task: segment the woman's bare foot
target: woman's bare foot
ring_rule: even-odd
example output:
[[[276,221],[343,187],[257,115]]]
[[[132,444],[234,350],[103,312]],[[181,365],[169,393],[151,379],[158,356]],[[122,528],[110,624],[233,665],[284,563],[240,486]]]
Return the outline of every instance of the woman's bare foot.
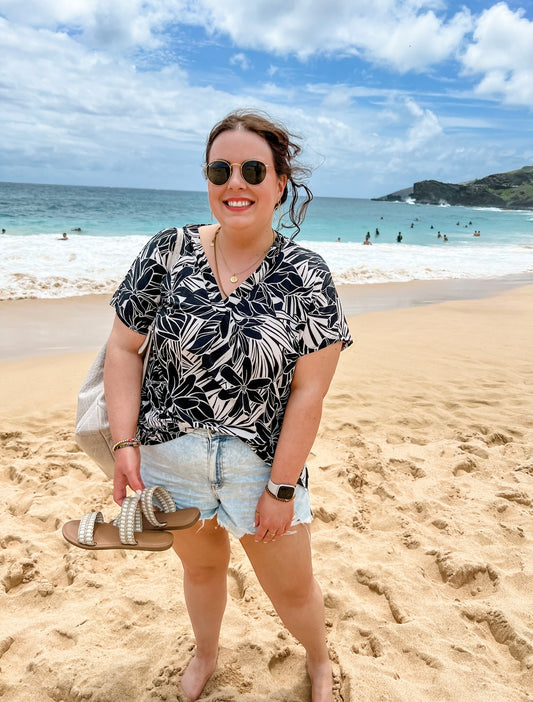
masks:
[[[333,678],[331,662],[328,660],[322,663],[313,664],[307,659],[307,668],[311,680],[312,692],[312,702],[333,702]]]
[[[181,679],[181,686],[188,699],[192,701],[197,700],[208,680],[216,669],[217,657],[213,658],[204,659],[195,654],[189,663],[186,670]]]

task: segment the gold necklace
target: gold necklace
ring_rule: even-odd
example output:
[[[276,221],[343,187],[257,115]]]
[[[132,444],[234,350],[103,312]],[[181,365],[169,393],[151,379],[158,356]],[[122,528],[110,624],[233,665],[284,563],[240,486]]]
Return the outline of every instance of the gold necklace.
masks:
[[[214,259],[215,273],[217,281],[224,296],[229,297],[225,290],[223,286],[221,277],[219,273],[217,260],[216,245],[216,239],[220,226],[215,233],[214,237],[211,242],[211,246],[213,247],[214,251]]]
[[[262,258],[266,255],[275,239],[275,232],[272,230],[273,237],[271,242],[266,250],[260,254],[254,262],[250,264],[244,269],[238,272],[236,271],[230,276],[229,280],[232,284],[239,282],[239,276],[257,265]],[[222,228],[219,225],[211,242],[211,245],[214,249],[214,255],[215,269],[219,282],[221,279],[218,270],[216,244],[217,237]],[[221,249],[219,249],[222,259],[228,270],[232,270],[228,264]]]

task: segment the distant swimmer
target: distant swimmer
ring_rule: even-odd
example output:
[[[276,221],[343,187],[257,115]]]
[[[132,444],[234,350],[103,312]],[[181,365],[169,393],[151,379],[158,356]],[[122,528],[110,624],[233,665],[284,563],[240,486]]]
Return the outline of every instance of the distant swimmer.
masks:
[[[68,237],[66,232],[63,232],[62,236],[57,239],[59,240],[68,240]]]
[[[4,228],[2,228],[1,233],[2,235],[6,234],[6,229]]]
[[[363,242],[364,245],[372,245],[372,243],[369,239],[365,239]]]
[[[445,234],[443,238],[444,241],[448,241],[448,238],[446,234]]]
[[[71,229],[71,231],[80,232],[82,231],[81,227],[78,227]]]
[[[376,237],[380,235],[380,232],[378,228],[376,227],[375,231],[375,235]]]
[[[441,232],[439,230],[438,233],[437,238],[442,238]]]
[[[401,232],[399,232],[397,236],[396,240],[399,244],[401,242],[403,238]]]
[[[473,236],[475,237],[479,237],[481,236],[481,232],[476,230],[477,231],[475,231]]]
[[[339,242],[341,242],[341,237],[337,237],[336,241]]]
[[[367,242],[370,238],[370,236],[371,236],[369,231],[368,230],[365,238]]]

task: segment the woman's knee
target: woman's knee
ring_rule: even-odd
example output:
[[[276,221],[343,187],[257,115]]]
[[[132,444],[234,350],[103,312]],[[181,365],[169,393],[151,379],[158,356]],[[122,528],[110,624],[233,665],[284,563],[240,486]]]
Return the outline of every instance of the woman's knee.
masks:
[[[293,608],[300,608],[308,606],[315,601],[319,602],[323,601],[321,590],[315,578],[312,576],[309,578],[303,578],[293,582],[291,586],[285,587],[282,586],[279,595],[285,604]]]
[[[227,577],[228,561],[222,561],[215,563],[208,563],[204,564],[198,563],[189,563],[182,561],[185,577],[191,584],[200,586],[208,584],[212,582],[225,580]]]

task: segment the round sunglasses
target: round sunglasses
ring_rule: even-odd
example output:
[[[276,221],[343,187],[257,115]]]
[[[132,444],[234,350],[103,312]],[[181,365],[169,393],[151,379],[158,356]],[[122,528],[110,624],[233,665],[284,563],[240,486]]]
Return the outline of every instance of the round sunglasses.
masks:
[[[250,185],[257,185],[264,181],[269,166],[257,160],[248,160],[242,163],[230,163],[224,160],[216,160],[204,167],[204,175],[213,185],[224,185],[230,179],[232,172],[234,166],[239,166],[242,178]]]

